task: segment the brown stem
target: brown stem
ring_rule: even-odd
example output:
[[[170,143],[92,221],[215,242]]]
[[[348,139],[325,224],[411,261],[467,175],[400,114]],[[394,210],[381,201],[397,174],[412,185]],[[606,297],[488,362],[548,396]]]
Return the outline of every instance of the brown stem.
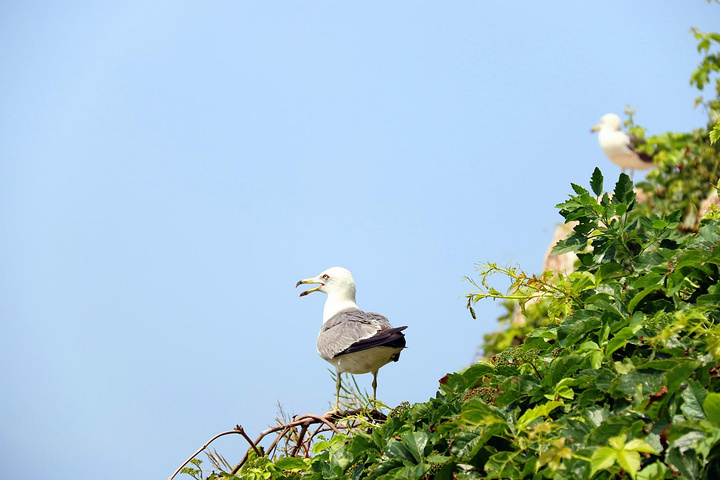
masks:
[[[326,424],[333,432],[337,434],[341,433],[335,426],[335,425],[328,420],[327,416],[320,416],[312,414],[304,414],[298,418],[298,420],[308,418],[315,420],[317,422],[321,422]],[[303,422],[299,423],[300,424]]]
[[[298,417],[291,422],[266,429],[259,434],[255,441],[251,440],[244,430],[242,426],[238,425],[232,430],[220,433],[209,440],[180,466],[167,480],[172,480],[186,465],[216,439],[222,436],[232,434],[239,434],[252,446],[246,452],[239,463],[232,469],[231,474],[235,475],[248,459],[250,451],[254,450],[258,456],[264,456],[258,446],[265,437],[272,433],[281,432],[268,449],[268,455],[276,448],[279,441],[297,426],[301,428],[296,444],[291,451],[291,456],[296,456],[301,447],[308,452],[308,446],[303,447],[302,443],[310,426],[314,424],[320,424],[317,430],[308,438],[309,443],[314,436],[323,431],[331,431],[336,434],[342,433],[332,421],[363,413],[363,410],[358,410],[338,412],[322,416],[313,414],[305,414]],[[372,411],[369,416],[375,420],[384,420],[385,416],[378,412]],[[350,426],[340,427],[347,430]]]
[[[233,430],[222,432],[216,435],[209,440],[199,449],[182,464],[178,467],[174,473],[167,480],[172,480],[180,471],[186,465],[194,458],[198,455],[214,441],[219,438],[226,435],[233,434],[240,434],[246,438],[251,444],[254,449],[258,452],[256,445],[252,443],[245,433],[241,426],[237,425]]]
[[[312,414],[306,414],[301,416],[289,423],[269,428],[260,433],[257,439],[255,440],[254,445],[258,445],[261,440],[268,435],[279,431],[283,432],[279,436],[276,442],[271,445],[274,449],[279,440],[290,431],[293,427],[303,425],[307,423],[309,425],[313,423],[322,423],[326,425],[335,433],[340,433],[340,431],[325,417]],[[237,465],[233,469],[230,473],[233,474],[237,473],[242,466],[247,461],[249,450],[248,450]]]
[[[304,424],[303,424],[297,438],[295,445],[292,450],[291,449],[290,456],[292,457],[296,456],[298,451],[299,451],[301,445],[304,437],[311,423],[309,422]]]
[[[291,429],[290,428],[286,428],[281,432],[271,444],[266,451],[268,456],[269,457],[280,441]]]
[[[541,375],[533,362],[529,362],[532,367],[534,370],[538,378],[539,378],[542,382],[543,378]]]

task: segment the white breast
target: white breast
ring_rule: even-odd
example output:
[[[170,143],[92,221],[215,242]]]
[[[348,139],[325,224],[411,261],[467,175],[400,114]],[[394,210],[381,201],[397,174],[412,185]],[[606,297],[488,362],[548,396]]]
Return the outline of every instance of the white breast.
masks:
[[[381,347],[382,346],[347,354],[340,355],[327,361],[336,367],[337,371],[340,373],[362,374],[376,371],[383,366],[391,361],[398,353],[402,351],[402,348]]]

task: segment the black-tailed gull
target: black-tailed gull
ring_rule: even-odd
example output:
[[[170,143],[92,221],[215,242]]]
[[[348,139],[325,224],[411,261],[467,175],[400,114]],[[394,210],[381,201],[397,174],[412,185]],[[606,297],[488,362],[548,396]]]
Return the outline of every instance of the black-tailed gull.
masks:
[[[610,160],[624,171],[630,169],[632,178],[633,170],[645,170],[654,167],[652,156],[637,150],[637,146],[645,142],[644,141],[621,130],[622,122],[619,116],[613,113],[609,113],[602,116],[599,124],[594,126],[591,131],[594,132],[599,131],[598,138],[599,143],[603,151]]]
[[[337,374],[335,406],[334,412],[338,410],[341,373],[361,374],[366,373],[373,373],[373,399],[376,399],[377,379],[378,370],[387,363],[398,360],[406,344],[405,337],[402,331],[408,327],[393,327],[383,315],[361,311],[355,301],[355,284],[351,273],[346,269],[339,267],[333,267],[326,270],[316,277],[304,279],[297,282],[296,287],[302,284],[320,284],[318,286],[302,292],[300,297],[316,291],[324,292],[327,296],[323,313],[323,323],[317,341],[317,351],[323,359],[335,366]]]

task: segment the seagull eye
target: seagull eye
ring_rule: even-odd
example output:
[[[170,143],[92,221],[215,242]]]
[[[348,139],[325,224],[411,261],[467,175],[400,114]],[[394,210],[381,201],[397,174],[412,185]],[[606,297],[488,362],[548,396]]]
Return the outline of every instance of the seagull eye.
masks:
[[[323,274],[321,278],[324,280],[328,280],[329,279],[329,275],[325,274]]]

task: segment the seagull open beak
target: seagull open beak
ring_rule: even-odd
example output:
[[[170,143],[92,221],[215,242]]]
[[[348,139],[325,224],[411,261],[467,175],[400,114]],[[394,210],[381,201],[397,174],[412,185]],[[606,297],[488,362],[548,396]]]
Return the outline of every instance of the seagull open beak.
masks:
[[[594,133],[600,130],[601,127],[598,123],[598,125],[593,126],[590,132],[590,133]]]
[[[311,293],[317,291],[325,285],[316,278],[309,278],[307,279],[303,279],[297,282],[296,288],[302,284],[319,284],[319,286],[312,288],[302,292],[299,296],[302,297]]]

